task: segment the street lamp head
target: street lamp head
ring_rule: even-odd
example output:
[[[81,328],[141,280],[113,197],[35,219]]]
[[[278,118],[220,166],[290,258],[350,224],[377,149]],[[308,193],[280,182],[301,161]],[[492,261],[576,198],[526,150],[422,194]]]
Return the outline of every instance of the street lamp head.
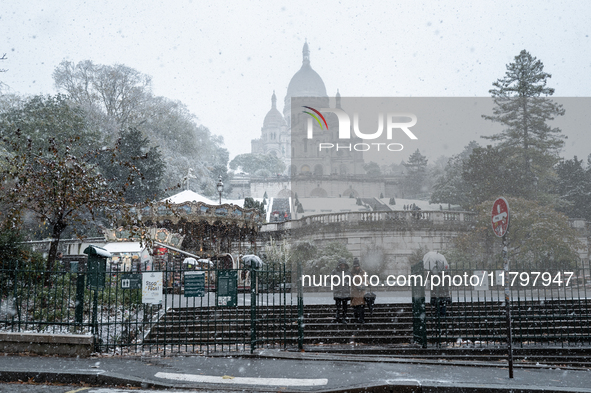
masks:
[[[222,181],[222,177],[220,174],[219,177],[218,182],[216,186],[219,193],[222,193],[224,189],[224,185]]]

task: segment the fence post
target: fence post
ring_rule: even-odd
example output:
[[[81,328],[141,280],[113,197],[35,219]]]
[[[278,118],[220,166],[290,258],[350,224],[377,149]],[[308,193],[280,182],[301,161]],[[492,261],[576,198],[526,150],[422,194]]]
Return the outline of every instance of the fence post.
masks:
[[[85,275],[81,273],[77,273],[76,286],[75,309],[75,324],[80,326],[83,322],[84,301],[85,281]]]
[[[15,307],[17,312],[12,315],[11,331],[14,331],[14,319],[15,315],[17,316],[18,330],[20,333],[21,329],[21,313],[20,302],[18,298],[17,284],[18,280],[19,268],[19,262],[17,259],[16,263],[16,267],[14,271],[13,288],[13,303]],[[21,276],[22,278],[22,273]]]
[[[303,311],[304,307],[303,303],[302,268],[300,259],[298,260],[297,267],[297,275],[298,297],[297,301],[298,309],[298,349],[303,352],[304,327],[304,318]]]
[[[513,360],[512,337],[511,314],[511,292],[510,294],[511,289],[509,283],[509,269],[508,246],[506,237],[506,233],[502,238],[502,244],[503,246],[502,253],[504,264],[505,303],[506,313],[507,335],[508,356],[509,374],[509,378],[513,378]]]
[[[256,284],[257,280],[255,267],[251,264],[250,272],[251,286],[250,284],[251,290],[250,292],[251,296],[251,313],[250,317],[251,321],[251,348],[250,352],[253,353],[256,346],[257,333],[256,330],[256,311],[257,303]]]
[[[95,352],[99,352],[99,348],[98,327],[98,288],[94,289],[93,305],[92,328],[93,332]]]
[[[425,285],[412,285],[412,301],[413,323],[413,337],[415,341],[420,344],[423,348],[427,347],[426,317],[425,296]],[[419,262],[411,267],[411,274],[423,276],[424,270],[423,262]]]

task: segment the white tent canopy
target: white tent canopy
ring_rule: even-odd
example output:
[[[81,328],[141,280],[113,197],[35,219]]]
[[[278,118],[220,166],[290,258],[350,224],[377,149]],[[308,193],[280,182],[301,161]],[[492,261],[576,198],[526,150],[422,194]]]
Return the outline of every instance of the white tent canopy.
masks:
[[[217,205],[218,203],[211,200],[193,191],[189,190],[186,190],[179,193],[166,198],[161,201],[166,202],[167,201],[171,203],[178,204],[188,202],[201,202],[212,205]]]
[[[107,243],[102,247],[111,253],[141,253],[143,249],[140,244],[140,242],[114,242],[112,243]]]

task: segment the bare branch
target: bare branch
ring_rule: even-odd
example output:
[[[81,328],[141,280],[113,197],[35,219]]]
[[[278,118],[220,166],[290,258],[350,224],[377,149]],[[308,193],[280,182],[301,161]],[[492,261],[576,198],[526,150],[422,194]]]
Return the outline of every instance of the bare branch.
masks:
[[[0,56],[0,60],[7,60],[7,57],[5,52],[2,56],[1,58]],[[0,72],[6,72],[9,70],[7,69],[0,69]]]

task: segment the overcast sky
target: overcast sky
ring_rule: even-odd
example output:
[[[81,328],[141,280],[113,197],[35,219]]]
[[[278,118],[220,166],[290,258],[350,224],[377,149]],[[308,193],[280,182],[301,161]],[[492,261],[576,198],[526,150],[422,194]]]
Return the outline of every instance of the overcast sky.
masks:
[[[250,151],[250,140],[259,136],[263,119],[269,108],[273,89],[277,93],[280,112],[289,81],[301,65],[301,49],[306,38],[310,45],[312,66],[323,78],[329,95],[335,95],[337,88],[347,96],[487,96],[493,82],[504,75],[506,65],[524,48],[544,62],[545,70],[553,75],[549,85],[556,89],[556,96],[591,96],[591,1],[479,1],[467,5],[465,1],[387,2],[334,1],[318,2],[247,1],[221,2],[184,1],[39,1],[3,0],[0,10],[0,54],[6,52],[8,58],[0,66],[9,70],[0,77],[14,92],[26,94],[56,93],[50,74],[63,59],[77,62],[88,59],[100,64],[125,64],[153,77],[154,93],[184,102],[212,132],[222,136],[232,156]],[[591,140],[586,131],[568,140],[564,155],[586,157],[590,152]],[[445,155],[458,153],[469,140],[457,140]]]

